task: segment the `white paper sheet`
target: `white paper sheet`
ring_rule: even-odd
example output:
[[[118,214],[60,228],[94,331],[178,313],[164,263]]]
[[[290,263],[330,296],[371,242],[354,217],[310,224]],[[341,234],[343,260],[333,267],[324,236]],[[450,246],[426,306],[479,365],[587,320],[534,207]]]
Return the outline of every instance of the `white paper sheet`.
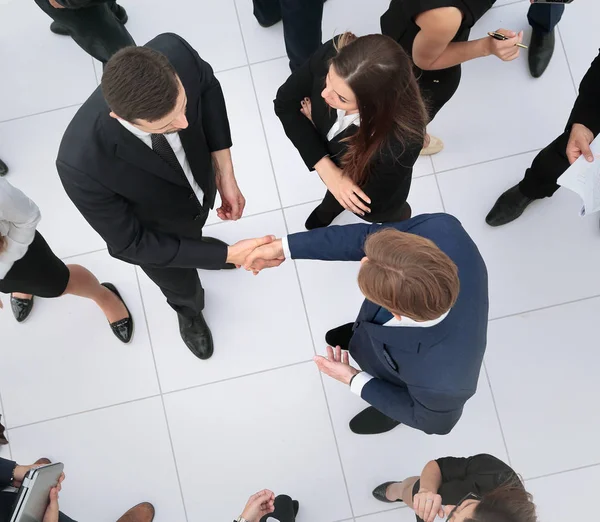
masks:
[[[582,216],[600,211],[600,136],[589,145],[594,156],[594,162],[588,162],[582,154],[557,180],[557,184],[571,190],[580,196],[583,201],[583,206],[579,214]]]

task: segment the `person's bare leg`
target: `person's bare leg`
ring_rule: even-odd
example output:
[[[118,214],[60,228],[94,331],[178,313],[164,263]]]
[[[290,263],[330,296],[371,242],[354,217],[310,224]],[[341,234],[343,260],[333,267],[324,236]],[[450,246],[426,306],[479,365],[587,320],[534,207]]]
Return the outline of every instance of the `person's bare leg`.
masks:
[[[410,477],[401,482],[394,483],[389,486],[386,491],[386,495],[387,499],[392,501],[401,500],[411,508],[413,504],[413,495],[412,491],[415,483],[421,477],[416,476]]]
[[[66,289],[63,295],[70,294],[91,299],[101,308],[110,323],[112,323],[128,317],[127,311],[122,301],[112,292],[100,284],[97,278],[87,269],[79,265],[67,265],[70,272],[70,278]]]
[[[27,294],[15,292],[14,292],[11,294],[13,298],[28,300],[32,298],[33,297],[31,294]]]

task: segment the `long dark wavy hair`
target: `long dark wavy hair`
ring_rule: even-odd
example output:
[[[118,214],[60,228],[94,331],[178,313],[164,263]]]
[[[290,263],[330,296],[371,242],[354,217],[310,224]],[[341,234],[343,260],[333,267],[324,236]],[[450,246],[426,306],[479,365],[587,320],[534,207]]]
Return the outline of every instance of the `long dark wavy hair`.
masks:
[[[356,96],[360,117],[359,131],[347,139],[348,149],[341,159],[344,174],[361,186],[368,179],[372,162],[376,155],[383,153],[393,138],[406,149],[410,143],[423,144],[428,116],[413,71],[412,61],[399,44],[389,37],[377,34],[358,37],[351,33],[343,33],[336,41],[337,55],[331,59],[330,64],[338,75],[345,81]]]

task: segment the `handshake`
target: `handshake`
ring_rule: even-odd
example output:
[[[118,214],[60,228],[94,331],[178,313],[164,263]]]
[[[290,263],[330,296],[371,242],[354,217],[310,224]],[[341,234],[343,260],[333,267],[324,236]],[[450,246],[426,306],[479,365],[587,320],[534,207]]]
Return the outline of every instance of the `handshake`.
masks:
[[[282,240],[270,235],[259,238],[242,240],[228,247],[226,263],[235,264],[239,269],[242,265],[247,271],[252,271],[255,276],[265,268],[278,267],[285,259],[282,243]]]

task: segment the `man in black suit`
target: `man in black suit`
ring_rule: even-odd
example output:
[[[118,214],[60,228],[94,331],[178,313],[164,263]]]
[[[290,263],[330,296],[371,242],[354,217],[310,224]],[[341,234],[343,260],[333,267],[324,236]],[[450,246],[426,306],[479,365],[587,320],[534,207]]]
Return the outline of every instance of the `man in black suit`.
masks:
[[[105,239],[111,256],[139,266],[161,289],[171,307],[178,313],[181,336],[188,347],[198,358],[207,359],[214,353],[211,333],[203,317],[204,294],[196,268],[217,270],[241,265],[247,254],[262,241],[258,240],[241,241],[230,247],[218,240],[202,236],[202,228],[219,192],[223,204],[216,212],[223,220],[235,220],[241,217],[246,202],[236,183],[230,152],[232,144],[226,108],[221,87],[211,68],[186,41],[174,34],[162,34],[143,47],[129,47],[116,53],[106,66],[101,85],[81,107],[65,132],[57,157],[57,168],[67,194],[90,224]]]
[[[95,58],[105,64],[115,52],[126,46],[135,45],[134,40],[124,26],[128,19],[125,9],[116,3],[116,0],[35,0],[39,7],[54,20],[49,29],[56,34],[65,35],[70,35],[73,39],[82,49]]]
[[[487,216],[485,221],[491,226],[501,226],[517,219],[534,200],[552,196],[559,188],[556,181],[579,156],[584,155],[587,161],[596,161],[589,145],[600,132],[600,54],[594,61],[580,84],[578,97],[572,111],[565,131],[549,145],[540,151],[533,161],[531,168],[527,169],[523,181],[509,189],[500,196]]]
[[[321,44],[322,36],[322,21],[324,0],[253,0],[254,14],[259,24],[266,29],[283,20],[283,25],[285,44],[291,71],[295,70],[305,63]]]

